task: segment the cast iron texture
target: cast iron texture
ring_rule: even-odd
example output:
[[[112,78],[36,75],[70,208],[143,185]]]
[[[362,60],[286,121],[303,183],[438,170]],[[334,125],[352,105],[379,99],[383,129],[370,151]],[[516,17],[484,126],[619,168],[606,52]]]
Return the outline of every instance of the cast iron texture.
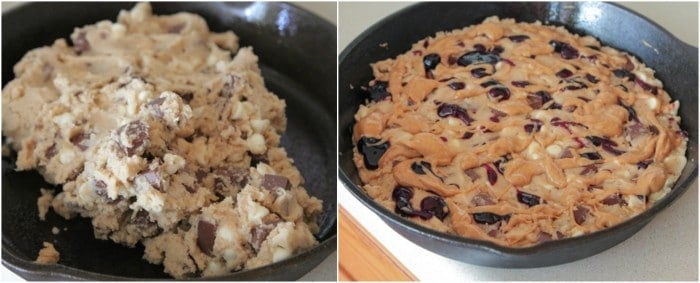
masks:
[[[377,214],[397,232],[418,245],[433,252],[461,261],[484,266],[522,268],[557,265],[594,255],[627,239],[643,227],[660,211],[683,194],[697,177],[698,123],[697,118],[698,50],[678,40],[664,29],[640,15],[614,4],[598,2],[564,3],[423,3],[408,7],[382,20],[356,38],[340,55],[339,76],[339,178],[359,200]],[[487,17],[493,15],[528,22],[539,20],[546,24],[561,25],[576,33],[595,36],[604,44],[633,54],[648,66],[656,70],[656,74],[672,97],[682,102],[679,113],[682,119],[682,128],[689,132],[688,149],[686,155],[688,162],[672,192],[653,207],[636,217],[617,226],[584,236],[549,242],[534,247],[520,248],[507,248],[489,242],[463,238],[434,231],[412,223],[377,204],[361,189],[361,182],[352,160],[352,148],[351,133],[354,122],[353,116],[359,105],[369,97],[359,87],[367,86],[372,77],[369,64],[383,59],[395,57],[409,49],[411,44],[437,32],[455,29],[479,23]],[[388,43],[387,47],[380,47],[380,43]],[[658,50],[647,47],[644,41]]]
[[[336,190],[332,189],[336,186],[335,124],[334,120],[337,101],[335,93],[336,28],[328,22],[300,8],[284,3],[179,3],[153,2],[153,9],[155,14],[170,14],[183,11],[193,12],[204,17],[213,31],[233,30],[240,38],[241,46],[253,46],[255,53],[259,55],[261,68],[268,88],[287,101],[288,128],[281,142],[306,179],[306,186],[310,194],[324,200],[324,213],[320,222],[322,231],[317,235],[320,245],[304,253],[266,267],[209,279],[220,280],[295,280],[307,273],[336,249]],[[80,218],[67,221],[50,211],[46,222],[38,221],[36,201],[40,187],[51,188],[36,171],[15,172],[13,158],[2,158],[2,263],[26,280],[141,280],[170,278],[160,265],[152,265],[142,259],[143,246],[130,249],[111,242],[94,239],[90,220]],[[34,48],[50,44],[57,38],[68,38],[74,28],[106,19],[115,20],[120,9],[130,9],[136,3],[30,3],[3,14],[2,46],[3,70],[3,85],[13,78],[12,68],[26,52]],[[33,263],[43,240],[53,242],[61,254],[60,264],[44,266]],[[53,226],[68,229],[55,236],[50,231]]]

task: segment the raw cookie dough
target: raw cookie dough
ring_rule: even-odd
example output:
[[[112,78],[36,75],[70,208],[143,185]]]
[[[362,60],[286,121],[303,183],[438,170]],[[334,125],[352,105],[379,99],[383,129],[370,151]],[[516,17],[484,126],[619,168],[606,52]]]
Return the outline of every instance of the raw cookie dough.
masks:
[[[37,200],[38,213],[40,220],[44,221],[45,219],[46,214],[51,206],[52,205],[54,190],[49,190],[42,188],[40,189],[41,195]]]
[[[67,219],[78,215],[91,218],[96,239],[107,239],[131,247],[140,242],[146,247],[144,258],[152,263],[163,264],[166,272],[177,278],[217,275],[273,263],[317,245],[314,235],[318,230],[316,220],[322,209],[321,201],[306,194],[302,177],[280,145],[280,136],[286,126],[285,103],[266,89],[252,48],[239,48],[238,39],[232,32],[210,33],[202,17],[187,13],[154,17],[149,4],[139,4],[130,11],[122,11],[115,23],[104,21],[77,29],[71,34],[72,46],[60,38],[52,46],[31,50],[14,68],[16,78],[4,88],[2,103],[4,133],[18,153],[17,168],[21,170],[37,169],[51,184],[63,184],[63,190],[52,201],[53,210]]]
[[[450,32],[440,32],[416,43],[404,54],[372,64],[374,78],[368,89],[371,100],[357,111],[353,134],[355,162],[367,193],[387,208],[422,225],[465,237],[491,241],[504,246],[520,247],[590,233],[616,225],[646,210],[669,192],[684,166],[687,135],[679,126],[678,102],[673,102],[651,70],[632,56],[601,44],[593,37],[572,35],[563,28],[490,17],[481,24]]]
[[[40,250],[36,260],[35,261],[36,263],[43,264],[54,264],[58,262],[60,258],[60,253],[54,248],[53,244],[47,242],[43,242],[43,246],[45,247]]]

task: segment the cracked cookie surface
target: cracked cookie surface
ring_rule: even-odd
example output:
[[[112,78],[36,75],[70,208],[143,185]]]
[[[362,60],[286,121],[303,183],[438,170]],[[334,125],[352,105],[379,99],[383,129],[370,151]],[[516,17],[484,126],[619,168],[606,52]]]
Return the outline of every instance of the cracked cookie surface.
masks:
[[[366,192],[385,207],[420,224],[436,230],[513,247],[531,246],[542,242],[591,233],[620,223],[646,210],[669,192],[686,163],[685,154],[687,135],[679,126],[678,102],[673,102],[651,70],[631,55],[602,45],[594,37],[573,35],[563,28],[490,17],[480,24],[449,32],[440,32],[416,43],[404,54],[372,64],[374,78],[367,88],[370,100],[357,111],[353,130],[354,160]]]

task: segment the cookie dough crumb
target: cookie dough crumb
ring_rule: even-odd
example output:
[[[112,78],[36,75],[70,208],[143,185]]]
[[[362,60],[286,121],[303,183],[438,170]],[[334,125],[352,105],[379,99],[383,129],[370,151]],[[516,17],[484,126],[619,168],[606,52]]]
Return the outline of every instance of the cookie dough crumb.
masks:
[[[41,249],[35,262],[41,264],[54,264],[58,262],[60,257],[60,253],[54,248],[53,244],[47,242],[43,242],[44,248]]]
[[[50,190],[42,188],[39,190],[41,191],[41,195],[37,200],[37,204],[39,213],[39,217],[41,221],[45,221],[45,216],[51,206],[53,199],[54,190]]]
[[[56,235],[60,233],[60,229],[58,227],[54,227],[52,228],[52,232],[55,236]]]

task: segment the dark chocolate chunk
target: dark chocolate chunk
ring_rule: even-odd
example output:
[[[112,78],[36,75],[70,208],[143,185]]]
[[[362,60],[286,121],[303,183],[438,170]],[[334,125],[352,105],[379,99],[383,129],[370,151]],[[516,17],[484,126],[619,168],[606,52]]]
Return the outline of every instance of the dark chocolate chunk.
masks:
[[[147,227],[155,225],[156,223],[150,220],[149,214],[147,211],[143,210],[139,210],[129,221],[130,224],[133,224],[141,228],[147,228]]]
[[[149,135],[148,126],[144,121],[137,120],[121,126],[116,131],[118,144],[127,156],[132,156],[143,151],[149,144]]]
[[[57,153],[58,151],[56,148],[56,144],[54,143],[46,150],[45,155],[46,158],[49,159],[53,158]]]
[[[601,201],[602,204],[609,205],[613,205],[618,204],[622,205],[626,203],[619,193],[615,193],[611,195],[610,195]]]
[[[70,137],[70,142],[77,147],[82,151],[85,151],[88,147],[85,142],[85,141],[89,140],[90,136],[90,135],[81,131],[77,133]]]
[[[581,225],[586,220],[589,210],[588,208],[584,206],[579,205],[573,210],[574,218],[575,222],[579,225]]]
[[[201,183],[208,174],[208,172],[200,168],[199,170],[198,168],[196,172],[195,170],[195,176],[198,182]]]
[[[141,174],[152,187],[162,192],[162,186],[161,182],[162,180],[159,173],[157,171],[149,170]]]
[[[267,237],[274,227],[273,225],[259,225],[252,227],[250,232],[251,234],[251,244],[255,251],[259,251],[260,248],[262,243]]]
[[[197,245],[202,251],[204,253],[211,256],[213,251],[213,247],[215,242],[217,226],[204,220],[200,220],[198,224]]]
[[[278,187],[288,190],[290,189],[291,185],[289,181],[286,177],[277,175],[265,174],[262,181],[261,186],[266,189],[271,190]]]
[[[220,167],[214,170],[214,174],[224,177],[228,177],[231,184],[234,184],[241,188],[245,187],[249,180],[249,173],[248,169],[236,168],[224,168]]]

